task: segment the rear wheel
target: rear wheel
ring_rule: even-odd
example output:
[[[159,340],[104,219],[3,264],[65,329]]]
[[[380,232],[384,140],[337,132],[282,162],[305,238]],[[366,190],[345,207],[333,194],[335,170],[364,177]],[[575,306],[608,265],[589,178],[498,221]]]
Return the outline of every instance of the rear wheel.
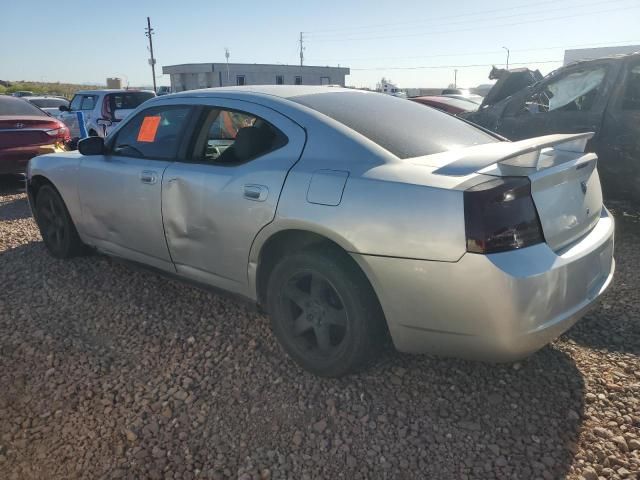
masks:
[[[80,239],[62,198],[52,186],[48,185],[44,185],[38,191],[36,199],[36,218],[44,243],[51,255],[57,258],[69,258],[83,253],[84,247]]]
[[[380,349],[383,332],[384,319],[376,297],[366,278],[341,252],[328,250],[300,252],[284,258],[274,269],[269,279],[267,301],[274,332],[282,346],[293,359],[305,369],[317,375],[335,377],[354,372],[366,365]]]

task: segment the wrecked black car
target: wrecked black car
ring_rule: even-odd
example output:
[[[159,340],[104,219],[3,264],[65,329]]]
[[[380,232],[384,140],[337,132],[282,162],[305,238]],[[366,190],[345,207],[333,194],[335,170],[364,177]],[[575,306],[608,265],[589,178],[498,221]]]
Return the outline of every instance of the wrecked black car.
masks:
[[[554,133],[574,133],[594,131],[595,135],[586,149],[599,155],[599,169],[605,198],[640,200],[640,53],[626,55],[579,62],[560,68],[540,80],[536,72],[521,68],[517,72],[492,70],[492,75],[499,80],[489,93],[478,111],[462,115],[466,119],[512,140],[516,140]],[[531,83],[513,92],[513,84]],[[508,80],[515,72],[517,81]]]

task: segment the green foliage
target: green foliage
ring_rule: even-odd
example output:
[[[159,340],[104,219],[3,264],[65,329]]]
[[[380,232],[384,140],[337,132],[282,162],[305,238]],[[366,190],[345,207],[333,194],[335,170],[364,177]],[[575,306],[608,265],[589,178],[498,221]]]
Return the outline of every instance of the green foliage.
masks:
[[[37,95],[54,95],[63,96],[70,99],[77,90],[96,88],[96,85],[90,85],[70,84],[57,82],[55,83],[22,81],[12,82],[5,82],[0,85],[0,93],[10,94],[19,91],[30,91]]]

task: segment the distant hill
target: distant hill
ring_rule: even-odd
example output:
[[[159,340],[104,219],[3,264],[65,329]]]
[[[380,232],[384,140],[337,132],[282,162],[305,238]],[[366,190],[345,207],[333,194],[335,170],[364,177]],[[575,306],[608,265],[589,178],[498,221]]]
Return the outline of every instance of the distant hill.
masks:
[[[99,85],[75,84],[55,82],[13,81],[8,81],[0,80],[0,94],[10,94],[21,90],[31,91],[35,94],[40,95],[56,95],[63,96],[70,99],[76,91],[84,89],[99,88],[105,88],[104,85]]]

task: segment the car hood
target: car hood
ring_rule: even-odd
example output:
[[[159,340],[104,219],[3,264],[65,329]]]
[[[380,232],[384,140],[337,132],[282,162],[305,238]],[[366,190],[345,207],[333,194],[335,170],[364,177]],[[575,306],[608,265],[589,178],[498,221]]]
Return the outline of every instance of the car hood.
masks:
[[[543,77],[539,70],[534,71],[527,68],[522,68],[511,70],[501,70],[497,81],[485,97],[481,105],[482,108],[495,104],[527,87],[532,85],[542,79]]]

